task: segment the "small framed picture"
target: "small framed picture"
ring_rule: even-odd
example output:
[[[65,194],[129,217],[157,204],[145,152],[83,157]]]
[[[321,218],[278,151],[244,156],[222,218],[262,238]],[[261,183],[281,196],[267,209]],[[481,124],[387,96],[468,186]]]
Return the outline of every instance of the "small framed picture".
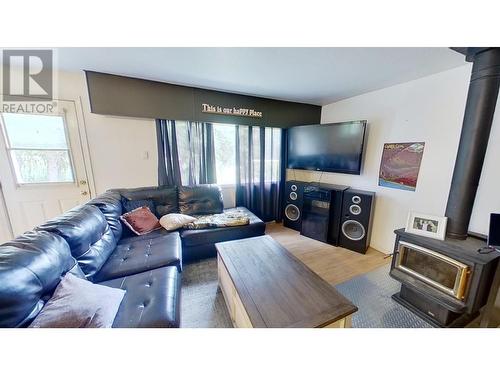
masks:
[[[441,240],[445,239],[446,228],[447,222],[447,217],[443,217],[424,214],[410,211],[407,221],[406,228],[406,232],[437,239]]]

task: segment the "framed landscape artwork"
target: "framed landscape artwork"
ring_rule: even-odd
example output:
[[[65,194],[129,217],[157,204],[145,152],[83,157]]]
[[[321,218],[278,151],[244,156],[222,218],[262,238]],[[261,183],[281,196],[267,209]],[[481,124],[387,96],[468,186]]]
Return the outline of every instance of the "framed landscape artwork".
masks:
[[[410,143],[386,143],[384,145],[379,174],[379,186],[387,187],[411,191],[415,191],[425,144],[424,142],[414,142]]]

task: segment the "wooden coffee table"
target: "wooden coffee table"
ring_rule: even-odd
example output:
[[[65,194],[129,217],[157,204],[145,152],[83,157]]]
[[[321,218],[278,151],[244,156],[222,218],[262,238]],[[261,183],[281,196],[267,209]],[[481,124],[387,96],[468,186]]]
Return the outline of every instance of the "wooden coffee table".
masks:
[[[217,243],[219,283],[234,326],[247,328],[256,327],[275,327],[304,328],[321,327],[342,328],[350,326],[352,314],[357,311],[356,307],[333,287],[313,272],[293,255],[268,235],[246,239]]]

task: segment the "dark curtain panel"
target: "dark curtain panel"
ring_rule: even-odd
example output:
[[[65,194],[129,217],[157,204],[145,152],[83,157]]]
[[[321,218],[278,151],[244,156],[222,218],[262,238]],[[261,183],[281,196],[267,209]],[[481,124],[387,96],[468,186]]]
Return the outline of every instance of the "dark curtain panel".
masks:
[[[169,185],[181,185],[181,176],[177,145],[176,126],[175,121],[169,120],[157,119],[156,123],[158,158],[158,186]]]
[[[264,221],[281,220],[281,197],[283,176],[282,163],[282,157],[283,133],[282,129],[277,128],[250,126],[236,126],[236,165],[237,169],[236,188],[236,206],[245,206]]]
[[[278,207],[279,205],[276,221],[280,222],[283,220],[284,206],[285,189],[287,156],[286,151],[287,147],[287,143],[288,129],[282,129],[281,132],[280,157],[281,164],[280,165],[280,183],[279,192]]]
[[[189,152],[188,161],[188,181],[189,185],[194,185],[212,183],[216,183],[215,149],[214,144],[214,138],[213,125],[209,123],[189,122],[187,124],[188,154]]]

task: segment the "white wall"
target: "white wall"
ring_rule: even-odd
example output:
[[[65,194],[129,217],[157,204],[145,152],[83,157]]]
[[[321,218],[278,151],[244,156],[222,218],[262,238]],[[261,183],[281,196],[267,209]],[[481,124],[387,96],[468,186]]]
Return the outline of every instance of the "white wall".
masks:
[[[409,209],[436,215],[444,215],[459,139],[465,106],[471,65],[458,68],[402,84],[351,98],[327,105],[322,108],[322,123],[365,119],[369,121],[367,143],[362,173],[358,176],[330,173],[324,173],[321,181],[346,185],[377,192],[371,247],[387,253],[392,252],[395,237],[393,233],[394,229],[404,227]],[[424,141],[425,147],[420,172],[415,192],[392,189],[378,186],[378,176],[383,144],[387,142],[408,142],[411,141]],[[489,213],[494,210],[500,211],[500,179],[497,166],[500,156],[499,148],[490,145],[498,145],[500,141],[500,116],[496,116],[482,178],[470,227],[473,231],[487,233],[488,219]],[[288,170],[288,179],[297,179],[305,181],[318,180],[319,172]]]
[[[12,238],[12,233],[10,224],[7,212],[3,195],[1,188],[0,189],[0,244],[9,240]]]
[[[500,147],[500,99],[498,99],[493,123],[482,173],[471,219],[469,230],[473,232],[487,234],[489,225],[489,213],[494,212],[500,212]]]
[[[90,113],[90,106],[84,73],[71,73],[59,71],[57,75],[58,85],[57,97],[61,99],[74,100],[81,103],[84,124],[80,124],[86,130],[96,190],[98,194],[110,188],[148,186],[157,184],[157,153],[155,123],[153,119],[141,119],[98,115]]]

